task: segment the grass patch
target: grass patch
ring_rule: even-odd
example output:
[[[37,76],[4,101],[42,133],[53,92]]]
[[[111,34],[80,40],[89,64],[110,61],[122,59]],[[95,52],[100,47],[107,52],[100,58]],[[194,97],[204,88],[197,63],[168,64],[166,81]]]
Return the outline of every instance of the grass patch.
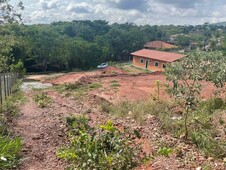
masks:
[[[69,146],[63,147],[57,151],[57,155],[59,158],[66,159],[69,163],[69,169],[120,169],[125,170],[132,169],[138,165],[144,158],[141,157],[141,151],[139,147],[135,145],[132,139],[128,138],[128,132],[120,132],[117,128],[113,126],[112,122],[108,121],[107,124],[102,125],[98,127],[91,128],[88,124],[88,119],[81,116],[67,119],[68,126],[70,130],[70,142]]]
[[[116,88],[120,86],[119,82],[116,80],[112,80],[110,83],[110,87]]]
[[[101,84],[97,82],[93,83],[79,83],[79,82],[74,84],[70,84],[60,85],[55,87],[56,90],[62,93],[65,92],[66,92],[66,95],[70,96],[74,96],[78,99],[80,99],[87,95],[88,93],[89,92],[94,90],[97,89],[101,88],[102,86]]]
[[[224,140],[225,138],[225,131],[219,131],[226,128],[225,121],[225,102],[219,99],[211,99],[207,101],[200,103],[196,110],[190,113],[189,114],[188,124],[189,130],[188,139],[194,144],[202,151],[205,156],[209,156],[217,158],[226,158],[226,145]],[[179,104],[175,102],[164,101],[160,100],[160,101],[135,102],[131,102],[125,101],[120,103],[116,105],[111,105],[103,103],[101,105],[101,110],[107,113],[116,115],[120,117],[130,117],[134,119],[140,123],[145,123],[147,116],[151,114],[155,116],[159,121],[160,126],[163,131],[172,133],[176,138],[182,138],[185,132],[184,125],[184,120],[182,110],[184,109],[180,109]]]
[[[42,108],[50,106],[53,101],[51,97],[50,99],[49,95],[48,97],[46,93],[42,92],[37,94],[33,97],[33,99],[37,104],[40,108]]]

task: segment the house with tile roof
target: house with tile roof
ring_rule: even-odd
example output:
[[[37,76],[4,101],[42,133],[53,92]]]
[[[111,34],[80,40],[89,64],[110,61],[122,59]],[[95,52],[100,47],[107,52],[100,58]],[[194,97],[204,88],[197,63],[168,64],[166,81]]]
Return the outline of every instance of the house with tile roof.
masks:
[[[162,41],[153,41],[146,43],[144,46],[144,48],[149,49],[158,49],[167,50],[175,49],[179,48],[175,45]]]
[[[169,64],[173,62],[181,59],[185,57],[186,55],[176,53],[160,51],[147,49],[143,49],[132,53],[131,54],[133,57],[133,65],[136,67],[147,69],[151,71],[164,71],[164,70],[167,66]]]

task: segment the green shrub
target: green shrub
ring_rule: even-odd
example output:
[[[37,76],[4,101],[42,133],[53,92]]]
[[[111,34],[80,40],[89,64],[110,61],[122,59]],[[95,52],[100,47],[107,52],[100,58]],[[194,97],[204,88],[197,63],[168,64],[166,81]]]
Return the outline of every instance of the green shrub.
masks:
[[[20,138],[16,138],[12,139],[7,137],[0,136],[0,169],[11,169],[16,167],[16,166],[19,162],[19,158],[21,151],[22,146]]]
[[[200,104],[200,108],[198,109],[204,109],[207,113],[211,114],[215,113],[213,112],[220,109],[224,109],[226,108],[226,104],[224,100],[220,98],[212,98],[206,101],[207,102],[203,102]]]
[[[164,147],[163,148],[161,147],[159,148],[157,153],[160,155],[167,157],[169,157],[169,156],[173,151],[173,149],[172,148],[168,148]]]
[[[25,75],[26,71],[26,69],[24,67],[24,63],[20,60],[15,64],[10,65],[10,71],[13,72],[19,73],[19,77],[21,78]]]
[[[113,125],[110,121],[105,125],[102,125],[98,128],[92,128],[89,126],[86,118],[78,117],[77,120],[75,116],[71,119],[67,119],[70,127],[73,127],[72,133],[70,133],[70,145],[62,148],[57,151],[57,157],[68,160],[70,164],[68,169],[85,169],[83,170],[92,169],[123,169],[121,170],[131,169],[135,167],[140,163],[141,159],[139,155],[140,151],[139,147],[135,146],[131,139],[127,138],[126,135],[121,132],[116,128]]]
[[[41,93],[39,93],[34,96],[33,99],[38,105],[39,107],[43,108],[48,106],[53,102],[51,98],[47,96],[47,94],[43,92]]]

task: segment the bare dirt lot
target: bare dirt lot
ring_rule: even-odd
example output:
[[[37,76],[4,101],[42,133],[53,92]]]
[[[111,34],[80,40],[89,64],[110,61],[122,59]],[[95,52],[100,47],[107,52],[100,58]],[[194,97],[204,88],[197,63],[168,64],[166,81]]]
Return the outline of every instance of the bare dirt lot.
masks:
[[[165,83],[168,83],[165,76],[161,72],[153,73],[147,73],[129,74],[122,70],[116,67],[111,66],[105,69],[89,72],[71,73],[59,76],[54,79],[50,80],[43,80],[43,82],[52,83],[53,85],[66,84],[72,84],[78,81],[83,78],[88,78],[92,80],[92,82],[99,82],[102,86],[102,88],[92,92],[92,94],[100,96],[113,103],[119,102],[123,100],[133,101],[142,100],[146,100],[151,97],[155,97],[157,93],[156,81],[159,80],[161,85],[160,92],[160,96],[162,99],[170,97],[166,93]],[[202,97],[207,98],[213,96],[214,89],[216,90],[212,84],[203,82],[203,84],[208,84],[202,92]]]
[[[129,127],[140,132],[143,138],[139,139],[135,139],[147,154],[155,154],[159,146],[164,143],[171,146],[175,146],[183,152],[182,158],[175,153],[167,157],[158,155],[137,168],[135,170],[163,170],[170,169],[174,170],[181,169],[179,170],[195,169],[207,164],[211,164],[214,169],[219,170],[225,169],[224,164],[220,161],[206,158],[192,143],[185,143],[179,139],[173,138],[170,134],[161,132],[161,126],[154,115],[149,115],[142,125],[129,116],[120,118],[101,112],[98,104],[104,101],[106,101],[114,104],[124,100],[133,101],[139,101],[146,100],[151,97],[155,97],[157,93],[155,84],[156,80],[160,81],[162,85],[160,93],[160,98],[169,98],[165,91],[164,85],[166,82],[165,76],[161,74],[145,74],[141,73],[135,74],[129,74],[122,70],[115,67],[108,67],[107,69],[88,72],[71,73],[57,76],[53,78],[41,78],[41,81],[51,83],[54,85],[69,84],[75,84],[76,82],[95,83],[99,83],[102,87],[89,91],[82,99],[62,93],[60,93],[53,88],[36,91],[30,88],[25,94],[28,100],[20,108],[21,114],[14,123],[14,131],[21,136],[24,142],[23,159],[19,170],[64,170],[67,164],[56,157],[57,148],[67,143],[67,130],[65,126],[65,117],[73,115],[78,115],[85,112],[90,120],[90,124],[94,126],[106,123],[110,118],[116,127],[120,128]],[[33,100],[34,95],[41,92],[45,92],[54,101],[48,108],[39,108]],[[212,96],[215,89],[210,83],[202,93],[205,98]]]

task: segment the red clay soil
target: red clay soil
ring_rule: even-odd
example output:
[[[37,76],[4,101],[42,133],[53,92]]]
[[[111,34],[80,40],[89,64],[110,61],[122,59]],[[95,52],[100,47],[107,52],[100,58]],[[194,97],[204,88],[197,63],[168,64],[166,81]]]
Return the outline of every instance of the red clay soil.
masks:
[[[156,81],[159,80],[161,85],[160,88],[160,94],[159,92],[160,99],[164,99],[168,98],[170,99],[169,95],[166,93],[166,89],[165,84],[168,83],[166,80],[165,76],[161,74],[157,75],[153,75],[129,76],[131,75],[125,76],[119,76],[100,78],[94,79],[94,81],[99,82],[102,84],[103,88],[93,92],[94,94],[106,99],[107,100],[112,103],[116,103],[122,101],[122,100],[135,101],[141,101],[146,100],[152,98],[156,98],[158,94],[157,90]],[[214,95],[213,93],[216,89],[212,84],[208,84],[206,88],[202,91],[201,96],[205,98],[209,98],[213,96]],[[111,87],[112,82],[116,82],[118,83],[118,87]]]
[[[20,135],[23,140],[24,145],[23,154],[23,159],[21,165],[17,170],[64,170],[67,164],[56,157],[56,149],[67,143],[67,131],[65,125],[65,117],[82,113],[86,113],[89,119],[91,125],[96,126],[105,123],[110,119],[116,127],[126,128],[128,127],[132,130],[138,130],[142,136],[141,140],[135,139],[147,154],[155,154],[162,143],[167,143],[168,146],[174,146],[183,151],[183,157],[190,157],[190,155],[196,159],[190,161],[182,159],[175,154],[170,155],[170,157],[156,156],[148,163],[135,169],[138,170],[143,170],[184,169],[194,169],[198,166],[203,164],[206,160],[194,146],[185,143],[166,134],[161,131],[159,123],[156,117],[152,115],[150,115],[146,118],[144,123],[141,125],[130,117],[123,118],[123,117],[118,118],[113,115],[100,112],[98,103],[105,99],[96,96],[88,95],[85,100],[81,101],[71,97],[65,97],[52,90],[45,90],[44,92],[54,100],[51,106],[46,108],[40,108],[33,102],[32,98],[35,93],[41,93],[32,91],[26,93],[28,100],[20,109],[21,113],[15,121],[13,128],[17,135]],[[212,162],[213,166],[217,167],[216,170],[223,170],[223,164],[218,162]],[[128,80],[123,80],[127,82]],[[148,86],[147,82],[146,86]]]
[[[125,118],[121,117],[119,118],[103,113],[99,110],[100,106],[98,104],[103,101],[115,103],[125,100],[133,101],[144,100],[157,95],[155,81],[160,79],[161,85],[165,84],[167,79],[162,75],[151,75],[135,76],[127,75],[122,71],[114,67],[108,67],[108,69],[100,70],[92,72],[74,73],[67,74],[59,77],[54,80],[50,80],[52,84],[74,83],[77,81],[87,82],[100,82],[102,87],[92,91],[82,100],[71,97],[65,97],[51,90],[45,90],[48,96],[49,96],[54,100],[51,106],[46,108],[38,108],[36,104],[33,102],[32,98],[35,93],[40,93],[34,91],[25,93],[28,99],[28,101],[20,107],[21,113],[14,124],[14,131],[22,137],[24,143],[23,158],[21,165],[17,170],[64,170],[67,164],[56,157],[56,149],[68,142],[67,141],[67,131],[65,125],[65,117],[72,115],[83,113],[87,113],[91,125],[95,126],[105,123],[109,118],[114,123],[116,127],[129,127],[133,130],[139,130],[143,138],[139,141],[143,149],[151,154],[155,154],[162,143],[167,143],[167,146],[174,146],[183,152],[182,159],[175,154],[170,155],[170,157],[157,156],[150,162],[135,169],[138,170],[143,170],[184,169],[194,169],[209,161],[198,151],[196,147],[190,144],[186,144],[182,141],[162,132],[160,127],[159,122],[155,116],[151,115],[148,116],[142,126],[137,122],[128,116]],[[202,93],[206,97],[210,97],[215,89],[212,85],[208,85]],[[224,170],[224,165],[220,162],[214,161],[210,163],[218,170]],[[160,98],[164,98],[168,97],[164,90],[163,85],[160,92]],[[108,77],[97,77],[101,75],[111,75]],[[196,159],[188,161],[187,159],[191,157]],[[118,84],[118,86],[112,86],[113,82]]]
[[[104,75],[124,74],[125,72],[118,68],[113,66],[110,66],[104,69],[97,70],[88,72],[79,72],[66,74],[58,77],[52,80],[47,80],[43,81],[46,82],[51,83],[55,85],[60,84],[74,83],[80,79],[80,78],[85,77],[92,77]]]
[[[165,85],[167,83],[165,76],[160,73],[156,74],[136,75],[131,75],[127,74],[123,71],[116,67],[111,66],[107,68],[90,72],[71,73],[60,76],[53,80],[46,80],[46,82],[51,83],[55,85],[59,84],[72,83],[79,81],[85,77],[87,79],[92,79],[93,82],[100,82],[102,85],[104,87],[91,93],[107,100],[112,103],[116,103],[123,100],[135,101],[140,100],[146,100],[151,97],[157,97],[157,90],[156,81],[159,80],[161,84],[160,93],[160,98],[164,99],[165,98],[169,98],[168,94],[164,91],[166,90]],[[212,97],[213,93],[216,89],[212,84],[208,84],[202,92],[202,97],[207,98]],[[117,82],[119,86],[117,87],[112,87],[111,84],[112,81]],[[206,84],[208,83],[203,83]]]

